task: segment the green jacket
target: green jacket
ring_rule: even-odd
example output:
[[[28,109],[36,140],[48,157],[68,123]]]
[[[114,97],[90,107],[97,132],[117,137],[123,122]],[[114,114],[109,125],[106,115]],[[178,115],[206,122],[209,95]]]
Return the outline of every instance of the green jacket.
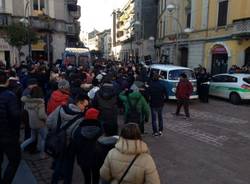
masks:
[[[132,107],[138,100],[137,107],[137,111],[140,112],[141,116],[141,122],[148,122],[150,113],[150,108],[142,94],[139,92],[133,92],[128,94],[130,95],[126,95],[125,92],[121,92],[119,96],[120,99],[123,103],[125,110],[124,117],[125,123],[126,121],[129,110],[129,106],[128,99],[129,97]]]

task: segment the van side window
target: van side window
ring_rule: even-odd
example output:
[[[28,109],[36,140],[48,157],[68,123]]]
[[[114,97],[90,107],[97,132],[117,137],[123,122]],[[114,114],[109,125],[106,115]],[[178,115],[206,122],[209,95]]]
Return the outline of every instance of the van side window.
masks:
[[[155,74],[159,74],[159,71],[160,70],[156,69],[151,68],[150,73],[150,77],[151,79],[154,75]]]
[[[167,79],[167,72],[165,71],[161,71],[160,73],[160,77],[164,79]]]

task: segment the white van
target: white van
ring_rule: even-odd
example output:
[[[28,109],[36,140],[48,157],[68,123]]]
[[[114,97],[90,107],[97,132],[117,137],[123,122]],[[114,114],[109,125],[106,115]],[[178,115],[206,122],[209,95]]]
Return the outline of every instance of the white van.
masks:
[[[179,80],[181,74],[184,73],[186,74],[190,82],[192,83],[193,87],[193,92],[191,96],[190,95],[190,99],[198,99],[197,88],[197,82],[194,71],[193,70],[189,68],[172,65],[160,64],[154,64],[150,66],[149,73],[149,77],[152,77],[154,73],[158,73],[161,77],[161,79],[160,79],[164,84],[167,90],[167,95],[168,99],[176,99],[175,92],[176,94],[176,88],[178,84]]]

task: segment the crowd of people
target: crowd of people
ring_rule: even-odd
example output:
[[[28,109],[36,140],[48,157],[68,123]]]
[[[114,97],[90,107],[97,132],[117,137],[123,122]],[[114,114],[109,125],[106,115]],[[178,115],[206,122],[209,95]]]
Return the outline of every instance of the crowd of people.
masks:
[[[81,169],[85,180],[85,184],[98,184],[100,179],[104,183],[148,183],[155,184],[160,183],[159,175],[146,143],[142,139],[142,134],[147,133],[144,128],[144,124],[148,122],[151,114],[152,128],[152,136],[157,137],[163,135],[164,128],[163,109],[167,91],[166,87],[161,83],[159,74],[155,73],[148,79],[147,70],[143,65],[130,62],[122,63],[111,61],[96,61],[89,67],[62,66],[58,65],[48,66],[41,62],[22,63],[17,66],[8,69],[1,65],[0,76],[0,163],[1,165],[5,154],[9,162],[2,177],[0,177],[0,183],[8,184],[12,182],[21,159],[21,152],[28,150],[32,153],[39,150],[41,159],[45,159],[49,156],[53,156],[53,174],[51,183],[55,184],[62,180],[67,184],[72,182],[75,160]],[[190,117],[188,106],[193,87],[184,73],[180,77],[180,81],[177,87],[176,94],[178,101],[177,109],[175,115],[179,115],[181,106],[184,105],[186,119]],[[122,128],[118,125],[118,114],[123,114],[124,118]],[[20,140],[21,126],[24,131],[24,140]]]
[[[250,66],[245,65],[245,66],[240,67],[236,65],[232,65],[230,69],[229,68],[229,73],[243,73],[250,74]]]

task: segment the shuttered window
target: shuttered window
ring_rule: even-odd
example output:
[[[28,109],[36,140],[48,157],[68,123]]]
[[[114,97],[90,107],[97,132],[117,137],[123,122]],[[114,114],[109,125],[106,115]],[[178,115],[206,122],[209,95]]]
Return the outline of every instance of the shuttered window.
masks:
[[[227,25],[227,21],[228,9],[228,0],[224,0],[219,2],[218,17],[218,24],[216,25],[220,26],[224,26]]]

